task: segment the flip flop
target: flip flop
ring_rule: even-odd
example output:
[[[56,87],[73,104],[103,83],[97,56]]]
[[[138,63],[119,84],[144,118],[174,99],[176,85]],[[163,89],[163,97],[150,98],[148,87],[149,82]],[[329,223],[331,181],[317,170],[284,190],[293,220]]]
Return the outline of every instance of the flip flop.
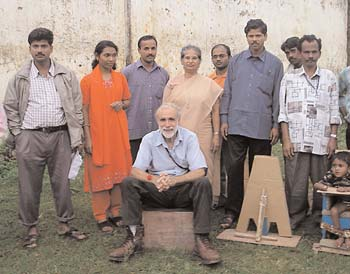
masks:
[[[61,236],[65,236],[65,237],[79,241],[81,241],[87,238],[87,234],[86,236],[83,232],[81,232],[75,228],[73,228],[71,227],[68,231],[62,232],[57,233]]]
[[[37,243],[39,235],[37,234],[31,234],[33,235],[28,235],[24,238],[23,243],[23,247],[26,248],[33,248],[37,247]]]

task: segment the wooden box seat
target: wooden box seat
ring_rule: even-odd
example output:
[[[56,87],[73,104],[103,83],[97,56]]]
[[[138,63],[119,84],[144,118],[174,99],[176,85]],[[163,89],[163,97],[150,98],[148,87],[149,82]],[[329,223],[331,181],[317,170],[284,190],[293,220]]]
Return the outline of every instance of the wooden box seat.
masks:
[[[168,250],[178,249],[182,250],[191,251],[194,246],[193,219],[193,212],[189,209],[178,208],[170,209],[158,209],[147,209],[143,211],[144,239],[145,248],[158,248]]]

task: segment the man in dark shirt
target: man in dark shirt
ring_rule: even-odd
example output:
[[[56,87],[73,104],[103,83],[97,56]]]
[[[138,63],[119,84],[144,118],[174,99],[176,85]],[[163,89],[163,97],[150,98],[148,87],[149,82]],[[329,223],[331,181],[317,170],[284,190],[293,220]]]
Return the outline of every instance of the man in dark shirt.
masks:
[[[243,200],[243,185],[244,163],[245,158],[248,150],[249,156],[249,168],[251,169],[253,161],[255,155],[271,155],[271,146],[277,142],[279,135],[278,125],[279,95],[280,82],[283,75],[283,66],[280,60],[275,56],[265,50],[264,44],[267,38],[267,25],[260,19],[250,19],[244,29],[249,47],[250,48],[234,56],[230,61],[228,68],[220,110],[221,122],[221,134],[228,144],[228,159],[225,164],[228,172],[228,196],[225,205],[225,217],[221,226],[223,228],[230,228],[239,216]]]

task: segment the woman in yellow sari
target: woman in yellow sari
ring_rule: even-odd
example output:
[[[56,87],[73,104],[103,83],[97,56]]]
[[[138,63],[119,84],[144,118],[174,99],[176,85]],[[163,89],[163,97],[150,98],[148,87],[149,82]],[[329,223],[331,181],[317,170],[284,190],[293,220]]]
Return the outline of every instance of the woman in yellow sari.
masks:
[[[208,177],[212,185],[213,193],[213,206],[217,206],[220,193],[220,151],[218,151],[220,139],[219,138],[220,125],[219,110],[220,96],[222,92],[222,88],[209,78],[198,74],[198,70],[201,62],[201,51],[197,46],[189,45],[181,49],[181,63],[185,72],[178,75],[169,81],[165,89],[163,97],[163,102],[170,102],[176,104],[181,110],[181,117],[179,125],[188,129],[196,133],[199,140],[200,146],[206,160],[208,167]]]

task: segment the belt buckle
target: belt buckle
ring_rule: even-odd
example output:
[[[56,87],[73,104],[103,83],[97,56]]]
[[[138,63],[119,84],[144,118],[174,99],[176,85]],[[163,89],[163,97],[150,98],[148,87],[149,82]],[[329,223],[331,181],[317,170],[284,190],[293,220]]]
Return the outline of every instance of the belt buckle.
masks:
[[[50,133],[50,128],[48,127],[43,127],[42,130],[43,133]]]

